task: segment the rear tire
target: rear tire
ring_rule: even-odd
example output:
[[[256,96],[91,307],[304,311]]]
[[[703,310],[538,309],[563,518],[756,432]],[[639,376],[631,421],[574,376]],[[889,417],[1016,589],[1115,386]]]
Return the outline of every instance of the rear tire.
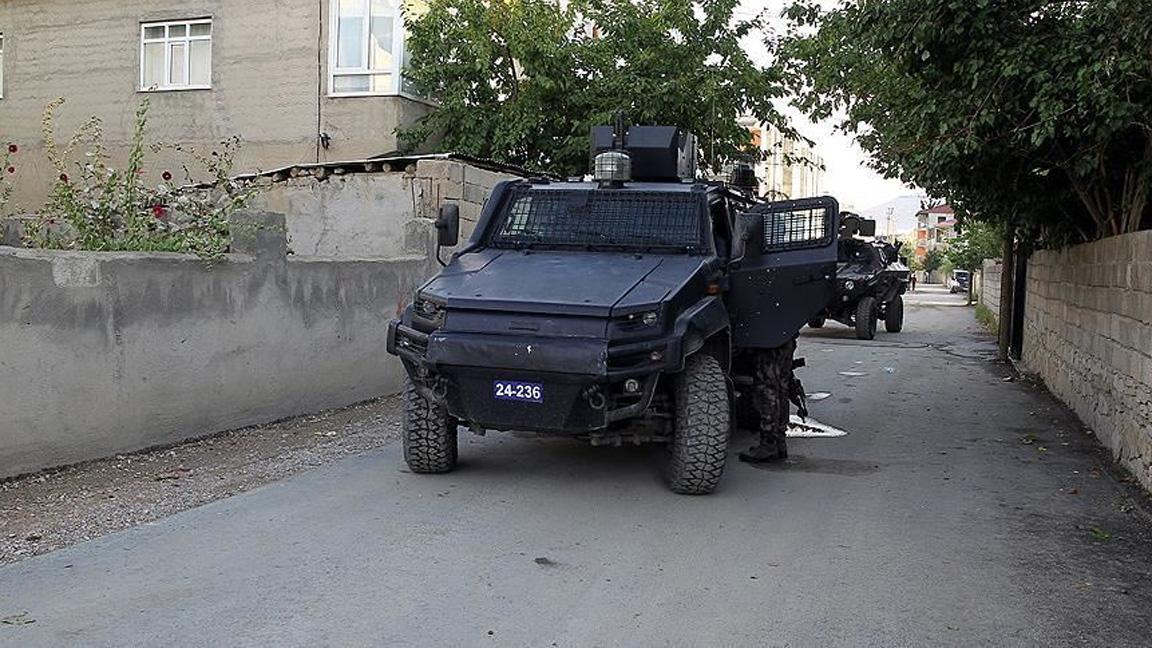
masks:
[[[674,377],[675,412],[672,437],[666,448],[665,479],[669,489],[679,494],[700,495],[712,493],[722,477],[726,462],[730,435],[731,410],[725,375],[717,359],[707,354],[699,353],[688,358],[684,371]]]
[[[404,395],[403,444],[404,459],[413,473],[432,474],[449,472],[455,468],[458,456],[457,430],[443,403],[429,399],[417,389],[410,379],[406,379]]]
[[[888,303],[885,316],[885,327],[887,332],[892,333],[897,333],[902,330],[904,319],[904,305],[902,296],[897,295],[892,301]]]
[[[822,317],[815,317],[808,322],[808,326],[811,328],[816,329],[822,328],[826,322],[826,318],[821,316]]]
[[[871,296],[865,296],[858,302],[855,315],[855,327],[858,339],[865,340],[871,340],[875,337],[877,326],[877,311],[875,298]]]

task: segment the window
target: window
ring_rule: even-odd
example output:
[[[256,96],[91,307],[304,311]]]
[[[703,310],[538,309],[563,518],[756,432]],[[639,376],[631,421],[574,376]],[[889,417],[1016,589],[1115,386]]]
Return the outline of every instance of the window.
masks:
[[[211,85],[211,63],[212,21],[208,19],[198,20],[141,24],[141,91],[152,91],[192,89],[208,89]]]
[[[335,96],[399,94],[402,90],[401,73],[404,61],[403,48],[405,33],[403,16],[405,0],[331,0],[329,47],[329,94]]]

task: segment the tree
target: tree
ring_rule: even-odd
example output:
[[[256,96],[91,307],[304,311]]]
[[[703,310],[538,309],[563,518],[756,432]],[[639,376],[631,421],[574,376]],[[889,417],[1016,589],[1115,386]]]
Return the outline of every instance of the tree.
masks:
[[[611,123],[615,113],[622,110],[632,123],[679,125],[696,134],[704,168],[716,169],[726,160],[745,154],[752,138],[737,119],[746,115],[796,136],[772,104],[784,91],[777,70],[756,65],[742,46],[742,41],[764,25],[762,17],[740,18],[733,13],[740,0],[635,0],[621,3],[611,0],[503,0],[430,0],[427,13],[409,19],[411,64],[405,75],[439,106],[415,127],[400,131],[401,140],[409,149],[437,138],[443,148],[569,175],[588,172],[588,136],[592,126]]]
[[[922,263],[922,269],[926,272],[930,274],[940,269],[944,262],[944,253],[938,249],[930,249],[927,252]]]
[[[998,227],[979,222],[970,222],[962,225],[958,236],[950,242],[946,255],[953,267],[973,273],[981,268],[985,259],[999,258],[1001,250],[1002,233]],[[968,303],[972,304],[974,292],[974,283],[970,276],[968,295]]]
[[[1152,227],[1152,71],[1147,54],[1152,48],[1152,25],[1147,18],[1148,3],[1117,0],[967,0],[844,0],[831,11],[822,11],[820,0],[798,0],[786,12],[793,26],[777,46],[789,81],[799,94],[798,106],[817,118],[841,116],[841,127],[856,135],[879,172],[916,184],[949,201],[961,215],[1022,226],[1042,233],[1049,242],[1078,242]]]

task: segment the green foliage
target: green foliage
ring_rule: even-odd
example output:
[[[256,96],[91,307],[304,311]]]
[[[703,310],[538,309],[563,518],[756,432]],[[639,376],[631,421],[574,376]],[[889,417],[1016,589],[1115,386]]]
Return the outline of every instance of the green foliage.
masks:
[[[924,187],[930,194],[947,198],[960,214],[1013,223],[1042,233],[1050,243],[1099,238],[1152,226],[1152,66],[1148,65],[1152,34],[1147,2],[1048,0],[897,0],[843,1],[830,11],[822,12],[820,0],[796,0],[787,11],[793,27],[778,45],[788,79],[799,94],[798,105],[814,117],[840,117],[843,129],[856,134],[878,171]]]
[[[0,140],[0,146],[4,146],[0,153],[0,217],[7,216],[8,205],[13,189],[13,179],[18,169],[14,163],[14,158],[18,151],[17,145],[13,143],[5,143]]]
[[[999,332],[999,324],[997,316],[986,306],[981,303],[977,303],[975,310],[975,316],[977,320],[986,331],[995,334]]]
[[[944,263],[945,259],[944,253],[938,249],[930,249],[926,254],[921,264],[921,269],[929,273],[934,272],[940,269]]]
[[[697,135],[703,166],[715,169],[725,161],[747,153],[749,133],[737,120],[745,114],[794,136],[772,103],[783,92],[777,70],[756,65],[740,42],[763,25],[762,15],[744,19],[733,14],[739,0],[632,0],[573,0],[563,4],[555,0],[431,0],[426,14],[409,19],[411,65],[405,74],[421,92],[440,105],[416,127],[401,131],[401,139],[409,149],[437,136],[443,148],[564,174],[582,174],[588,171],[588,137],[591,126],[611,123],[615,113],[623,110],[631,123],[680,125]]]
[[[997,258],[1001,257],[1002,249],[1003,231],[999,227],[979,222],[968,222],[963,224],[957,237],[952,240],[946,253],[948,259],[952,264],[956,268],[973,272],[981,268],[984,260]]]
[[[231,240],[229,216],[249,202],[256,187],[231,179],[232,162],[239,147],[239,138],[222,141],[220,149],[207,156],[176,146],[170,148],[190,155],[211,179],[207,184],[196,185],[186,164],[184,170],[188,185],[180,187],[172,183],[172,174],[165,170],[163,183],[153,188],[145,185],[143,179],[146,150],[158,151],[165,145],[146,145],[148,101],[142,102],[135,113],[135,126],[125,166],[120,171],[110,166],[100,119],[91,117],[62,146],[56,138],[55,113],[65,102],[58,98],[45,108],[42,127],[46,155],[57,173],[46,203],[26,229],[25,243],[32,247],[102,251],[164,251],[190,253],[215,261],[227,252]]]

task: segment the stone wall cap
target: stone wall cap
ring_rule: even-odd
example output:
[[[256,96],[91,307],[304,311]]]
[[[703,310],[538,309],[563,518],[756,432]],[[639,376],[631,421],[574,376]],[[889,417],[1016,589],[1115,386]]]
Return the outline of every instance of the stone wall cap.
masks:
[[[67,260],[89,260],[100,263],[119,261],[162,261],[207,263],[204,259],[193,254],[172,252],[107,251],[92,251],[31,248],[19,248],[0,246],[0,256],[44,261]],[[253,255],[230,253],[225,255],[216,263],[248,263],[254,260]]]
[[[548,173],[534,172],[520,166],[459,153],[448,152],[416,155],[398,155],[388,154],[353,160],[316,163],[300,163],[263,171],[235,176],[235,180],[256,180],[262,178],[268,178],[275,182],[283,182],[290,179],[309,176],[319,179],[324,179],[333,175],[343,175],[363,173],[392,173],[401,172],[420,161],[431,160],[458,161],[486,170],[522,177],[545,177],[557,180],[561,177]]]

